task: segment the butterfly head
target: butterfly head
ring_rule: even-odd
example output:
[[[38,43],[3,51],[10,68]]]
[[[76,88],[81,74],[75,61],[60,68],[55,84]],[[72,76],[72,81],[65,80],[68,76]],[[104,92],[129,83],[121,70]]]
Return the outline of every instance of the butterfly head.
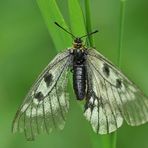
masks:
[[[76,49],[83,47],[83,45],[82,41],[83,43],[82,39],[77,37],[77,38],[74,39],[74,43],[73,44],[74,48],[78,48]]]

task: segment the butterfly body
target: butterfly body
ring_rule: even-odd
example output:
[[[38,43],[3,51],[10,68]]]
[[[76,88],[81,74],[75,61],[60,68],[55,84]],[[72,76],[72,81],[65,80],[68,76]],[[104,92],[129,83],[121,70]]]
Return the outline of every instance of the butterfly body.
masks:
[[[73,65],[73,87],[78,101],[79,100],[83,100],[85,96],[86,92],[86,56],[87,52],[85,51],[88,50],[84,48],[82,44],[82,42],[79,38],[75,38],[77,39],[74,42],[74,48],[72,52],[71,53],[73,57],[73,63],[72,61]]]

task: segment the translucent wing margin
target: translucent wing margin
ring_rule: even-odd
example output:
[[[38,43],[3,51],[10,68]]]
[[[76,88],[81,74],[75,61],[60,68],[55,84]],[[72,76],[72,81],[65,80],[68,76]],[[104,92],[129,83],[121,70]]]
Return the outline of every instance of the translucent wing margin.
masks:
[[[12,131],[15,132],[25,132],[25,135],[28,140],[34,140],[34,137],[38,134],[45,131],[45,132],[50,133],[53,129],[57,128],[59,129],[63,129],[65,122],[65,117],[69,107],[68,96],[66,92],[67,80],[67,75],[69,66],[71,62],[71,57],[69,53],[69,51],[65,51],[65,52],[58,54],[49,64],[42,73],[37,80],[29,92],[17,113],[14,119]]]
[[[110,133],[114,131],[122,125],[123,119],[124,118],[129,125],[136,126],[144,123],[148,121],[148,98],[136,87],[134,83],[130,81],[109,61],[102,55],[94,49],[90,49],[89,51],[88,49],[87,62],[88,84],[88,90],[87,101],[85,106],[85,110],[84,114],[86,117],[90,122],[95,132],[102,134]]]

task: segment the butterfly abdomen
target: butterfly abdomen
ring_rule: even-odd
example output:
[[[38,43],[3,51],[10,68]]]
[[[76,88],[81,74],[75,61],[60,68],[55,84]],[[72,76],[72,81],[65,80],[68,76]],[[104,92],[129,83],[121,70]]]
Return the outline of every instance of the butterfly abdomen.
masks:
[[[86,75],[85,60],[85,56],[84,52],[80,51],[82,50],[78,50],[74,52],[73,68],[73,85],[76,96],[78,100],[83,100],[85,96],[86,84]]]

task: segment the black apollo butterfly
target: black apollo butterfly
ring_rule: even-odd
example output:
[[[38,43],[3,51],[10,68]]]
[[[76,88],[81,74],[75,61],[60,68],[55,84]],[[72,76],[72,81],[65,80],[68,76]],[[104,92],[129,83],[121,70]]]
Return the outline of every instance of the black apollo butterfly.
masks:
[[[148,100],[146,96],[135,85],[135,84],[128,79],[122,74],[118,68],[114,66],[114,65],[95,49],[86,47],[87,46],[83,45],[82,38],[93,34],[97,32],[97,30],[86,35],[81,37],[76,37],[71,33],[66,30],[57,23],[55,22],[56,25],[61,28],[74,37],[74,41],[73,46],[58,54],[49,64],[40,75],[35,83],[29,92],[21,106],[17,112],[13,124],[12,132],[24,132],[27,139],[29,140],[33,140],[35,136],[41,132],[45,131],[49,134],[54,128],[63,129],[64,126],[69,107],[69,96],[67,90],[67,84],[68,80],[67,78],[69,71],[72,71],[73,77],[73,87],[76,97],[77,101],[85,100],[84,111],[84,115],[91,124],[94,131],[100,134],[105,134],[113,132],[117,130],[123,123],[123,118],[129,125],[136,126],[142,124],[148,121]]]

